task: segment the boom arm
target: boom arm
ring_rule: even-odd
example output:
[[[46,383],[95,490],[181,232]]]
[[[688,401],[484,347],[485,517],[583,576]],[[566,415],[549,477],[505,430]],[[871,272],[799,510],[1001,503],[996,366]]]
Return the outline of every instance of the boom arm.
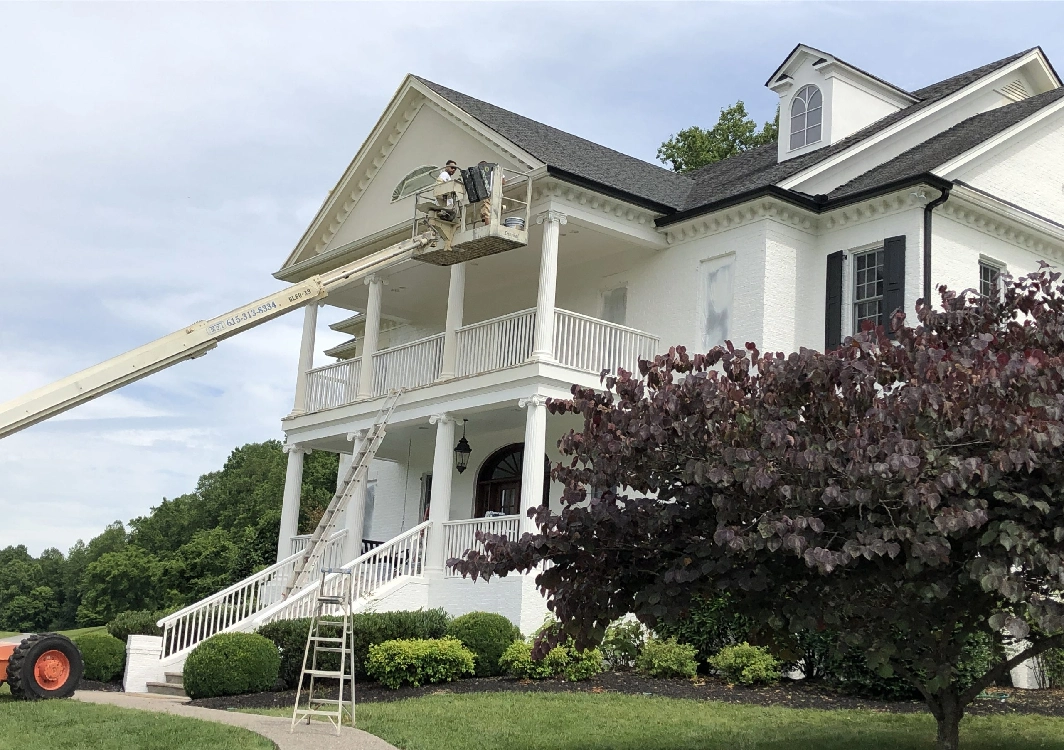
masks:
[[[323,299],[331,292],[368,275],[412,258],[415,252],[430,245],[440,237],[436,229],[430,230],[336,269],[311,278],[207,321],[199,321],[185,328],[0,405],[0,438],[11,434],[182,361],[201,356],[217,346],[218,342],[309,304]]]

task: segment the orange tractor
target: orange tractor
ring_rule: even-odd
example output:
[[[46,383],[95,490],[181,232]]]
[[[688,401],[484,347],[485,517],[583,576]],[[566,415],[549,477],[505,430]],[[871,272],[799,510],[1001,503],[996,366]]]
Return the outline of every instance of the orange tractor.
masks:
[[[53,633],[45,633],[28,636],[19,643],[0,643],[0,683],[7,682],[14,697],[29,700],[69,697],[78,685],[84,670],[84,665],[80,651],[70,639],[65,636]]]

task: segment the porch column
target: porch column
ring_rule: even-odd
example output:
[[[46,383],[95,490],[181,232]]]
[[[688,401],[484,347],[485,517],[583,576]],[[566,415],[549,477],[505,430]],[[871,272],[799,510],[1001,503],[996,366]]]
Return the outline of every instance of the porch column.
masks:
[[[519,400],[519,407],[526,409],[526,422],[523,459],[520,512],[521,533],[527,532],[536,533],[535,521],[527,516],[530,509],[542,505],[544,488],[544,459],[546,443],[546,397],[538,394]]]
[[[379,276],[373,274],[365,278],[364,283],[369,287],[369,291],[362,351],[360,373],[357,398],[370,398],[373,394],[373,356],[377,350],[380,325],[381,303],[382,289],[384,282]]]
[[[558,246],[560,226],[567,222],[567,217],[559,211],[549,210],[537,216],[536,221],[543,225],[543,232],[533,352],[532,359],[552,361],[554,357],[553,337],[558,257]]]
[[[282,449],[288,454],[286,476],[283,494],[277,553],[277,562],[291,555],[291,538],[298,533],[298,521],[299,517],[304,456],[312,451],[298,444],[285,444]]]
[[[344,523],[347,533],[344,543],[342,557],[345,564],[353,560],[361,554],[361,540],[363,536],[366,493],[368,482],[368,471],[360,479],[356,480],[344,513]],[[353,451],[352,455],[341,454],[341,481],[353,461],[353,454],[358,452],[369,431],[364,429],[347,434],[347,439],[353,443]]]
[[[306,412],[307,372],[313,368],[318,302],[312,302],[304,307],[304,318],[293,409],[290,416],[297,416]]]
[[[426,570],[431,574],[442,576],[445,568],[444,522],[449,520],[452,480],[455,420],[449,413],[430,416],[430,423],[437,424],[437,430],[434,453],[429,518],[431,522],[425,565]]]
[[[461,327],[463,323],[466,262],[450,266],[450,274],[443,351],[441,369],[438,380],[442,381],[455,377],[456,371],[457,343],[457,329]]]

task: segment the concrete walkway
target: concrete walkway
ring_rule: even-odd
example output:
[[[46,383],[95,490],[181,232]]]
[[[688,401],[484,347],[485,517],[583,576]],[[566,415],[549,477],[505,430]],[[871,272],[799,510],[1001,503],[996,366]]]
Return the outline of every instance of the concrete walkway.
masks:
[[[280,750],[396,750],[392,745],[377,737],[361,730],[343,727],[339,736],[335,735],[335,730],[329,723],[314,721],[309,725],[301,724],[297,726],[294,733],[290,732],[290,719],[286,718],[211,709],[189,706],[185,700],[162,696],[95,691],[78,691],[73,698],[85,702],[171,714],[221,723],[248,729],[273,741]]]

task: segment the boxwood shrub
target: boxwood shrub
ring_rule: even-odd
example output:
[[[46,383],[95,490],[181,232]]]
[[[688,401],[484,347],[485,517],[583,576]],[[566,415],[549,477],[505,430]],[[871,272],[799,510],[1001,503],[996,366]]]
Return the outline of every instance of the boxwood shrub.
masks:
[[[559,677],[572,681],[586,680],[600,673],[604,667],[601,651],[597,648],[582,651],[578,651],[570,644],[555,646],[541,659],[533,659],[532,654],[532,644],[522,641],[516,641],[509,646],[500,659],[500,666],[506,673],[521,679],[541,679]]]
[[[716,656],[710,658],[709,664],[726,679],[732,682],[749,685],[776,682],[780,677],[780,662],[765,648],[744,643],[723,648]]]
[[[270,640],[258,634],[248,633],[222,633],[205,640],[190,653],[184,665],[183,676],[184,689],[191,699],[260,692],[272,689],[277,681],[280,664],[280,656],[277,646]]]
[[[475,673],[478,678],[503,674],[498,660],[510,645],[521,638],[520,630],[505,616],[494,613],[477,611],[466,614],[451,621],[447,631],[447,635],[458,640],[475,655]]]
[[[124,642],[106,633],[96,632],[82,635],[72,639],[80,650],[84,663],[84,678],[104,682],[110,682],[123,675],[126,657],[126,647]]]
[[[165,611],[142,610],[140,611],[129,611],[121,613],[108,623],[106,627],[109,634],[122,641],[127,641],[129,635],[139,635],[162,636],[162,629],[155,623],[167,614]]]
[[[437,639],[446,635],[450,617],[441,609],[407,611],[358,613],[352,617],[354,640],[352,656],[358,677],[368,677],[365,667],[370,646],[390,640],[409,639]],[[308,618],[272,622],[259,629],[258,633],[271,640],[281,652],[281,664],[279,676],[288,689],[295,688],[301,671],[310,622]],[[338,654],[324,654],[319,657],[319,665],[322,669],[335,670],[339,668]]]
[[[385,686],[395,689],[406,683],[415,686],[426,684],[452,681],[461,677],[474,674],[474,654],[456,639],[447,637],[440,639],[423,639],[391,640],[371,646],[366,667],[369,676],[376,679]]]
[[[698,666],[697,649],[692,645],[678,643],[675,639],[661,640],[651,638],[647,641],[635,661],[636,670],[645,675],[662,678],[687,678],[696,676]]]

